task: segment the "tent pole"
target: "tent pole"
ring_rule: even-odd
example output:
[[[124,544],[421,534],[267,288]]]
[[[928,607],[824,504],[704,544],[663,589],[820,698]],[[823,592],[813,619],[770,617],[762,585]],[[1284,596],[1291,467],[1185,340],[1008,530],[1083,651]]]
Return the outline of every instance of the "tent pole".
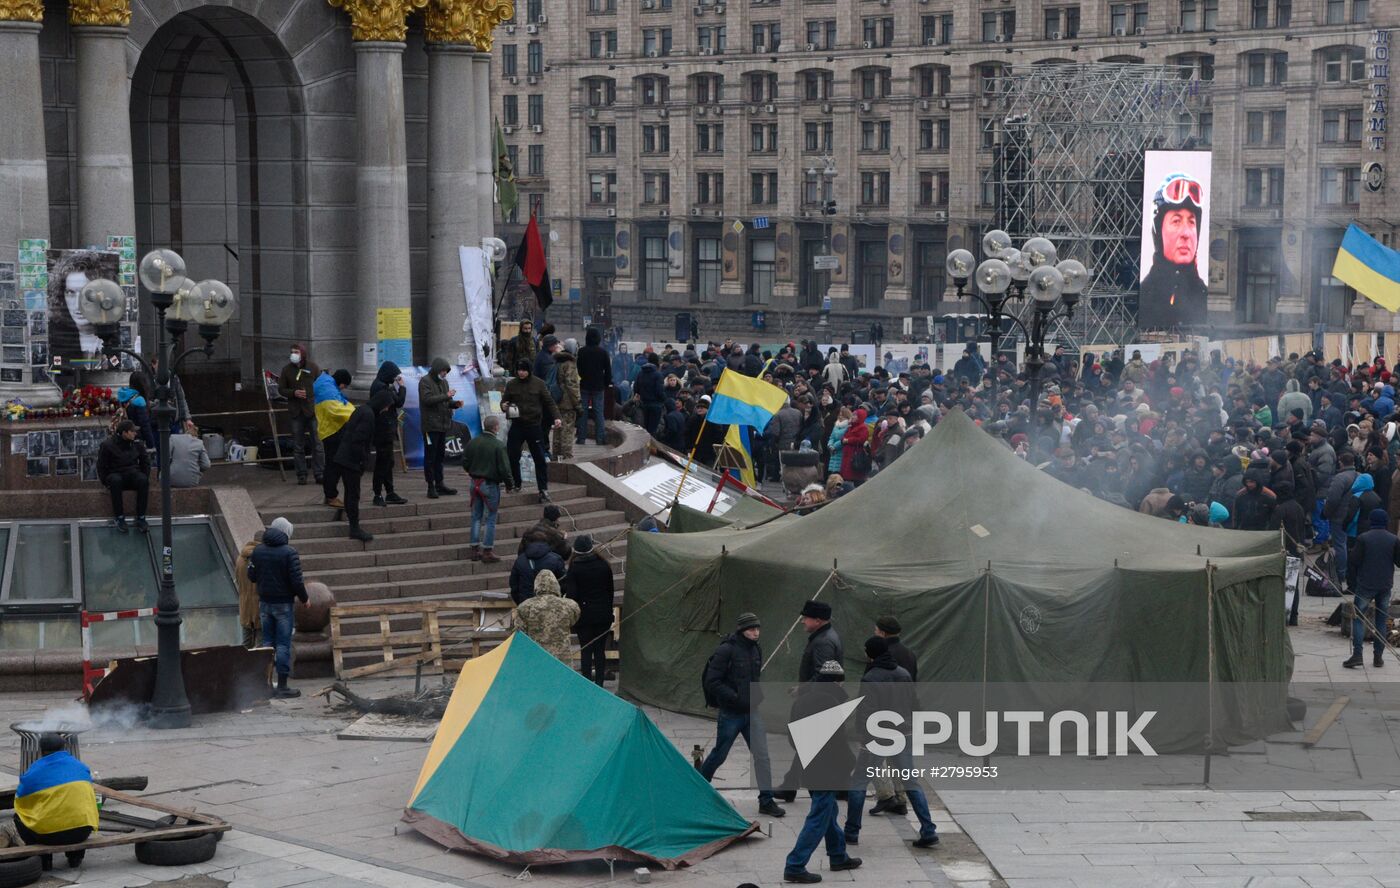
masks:
[[[683,485],[693,465],[694,457],[700,441],[703,437],[707,422],[708,416],[702,418],[702,423],[697,433],[696,440],[691,449],[687,458],[687,462],[682,475],[678,484],[673,504],[678,503],[683,490]]]
[[[985,734],[987,703],[988,654],[989,632],[990,582],[992,565],[989,559],[984,584],[984,629],[981,690],[982,706],[981,728],[984,733],[982,738],[985,743]],[[988,768],[990,761],[990,755],[983,755],[983,766]]]
[[[719,498],[721,493],[730,477],[727,469],[721,475],[714,494],[710,503],[706,510],[707,515],[711,513]]]
[[[1211,759],[1214,735],[1214,707],[1213,703],[1215,654],[1213,632],[1213,596],[1214,584],[1213,579],[1214,569],[1208,560],[1206,564],[1207,598],[1208,684],[1207,704],[1208,708],[1207,719],[1208,732],[1205,739],[1205,752],[1203,764],[1203,784],[1209,787],[1211,771]]]

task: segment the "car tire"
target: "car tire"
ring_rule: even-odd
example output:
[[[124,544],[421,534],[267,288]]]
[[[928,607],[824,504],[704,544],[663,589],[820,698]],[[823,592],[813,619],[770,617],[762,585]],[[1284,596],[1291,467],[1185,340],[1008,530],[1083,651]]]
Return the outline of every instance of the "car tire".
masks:
[[[33,883],[39,880],[43,874],[41,858],[36,854],[35,856],[13,860],[0,861],[0,888],[19,888]]]
[[[136,844],[136,859],[143,864],[158,866],[181,866],[204,862],[213,858],[218,846],[218,835],[210,833],[182,838],[153,840]]]

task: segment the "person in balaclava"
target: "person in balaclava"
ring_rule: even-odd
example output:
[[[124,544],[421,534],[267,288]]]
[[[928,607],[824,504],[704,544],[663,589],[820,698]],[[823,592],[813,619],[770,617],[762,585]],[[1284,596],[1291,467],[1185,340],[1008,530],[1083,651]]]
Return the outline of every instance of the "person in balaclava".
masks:
[[[1153,197],[1155,207],[1152,232],[1154,251],[1151,269],[1142,280],[1139,301],[1139,327],[1169,327],[1204,323],[1206,315],[1207,288],[1197,269],[1197,255],[1200,244],[1203,200],[1203,189],[1200,182],[1182,173],[1173,173],[1166,178]]]

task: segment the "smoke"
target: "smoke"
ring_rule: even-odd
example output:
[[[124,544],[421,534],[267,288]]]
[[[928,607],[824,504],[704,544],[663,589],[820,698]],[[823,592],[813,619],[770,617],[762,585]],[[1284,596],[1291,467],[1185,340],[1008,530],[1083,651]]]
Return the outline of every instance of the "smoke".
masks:
[[[74,703],[46,710],[42,718],[18,723],[20,729],[33,732],[80,732],[103,728],[132,729],[143,721],[142,707],[124,702],[112,702],[92,708],[80,703]]]

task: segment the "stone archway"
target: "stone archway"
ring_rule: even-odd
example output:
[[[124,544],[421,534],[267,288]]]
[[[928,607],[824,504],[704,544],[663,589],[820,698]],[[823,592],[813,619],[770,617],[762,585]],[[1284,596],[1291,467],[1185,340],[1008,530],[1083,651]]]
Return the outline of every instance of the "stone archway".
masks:
[[[184,255],[193,277],[224,279],[240,296],[239,318],[227,327],[212,362],[194,362],[186,373],[234,374],[244,379],[258,378],[261,368],[281,366],[280,350],[263,355],[265,339],[287,340],[308,331],[304,298],[309,259],[304,91],[295,65],[279,37],[254,16],[228,6],[203,4],[179,13],[165,21],[144,44],[132,78],[131,115],[138,244],[170,246]],[[143,310],[143,337],[155,337],[154,314]]]

